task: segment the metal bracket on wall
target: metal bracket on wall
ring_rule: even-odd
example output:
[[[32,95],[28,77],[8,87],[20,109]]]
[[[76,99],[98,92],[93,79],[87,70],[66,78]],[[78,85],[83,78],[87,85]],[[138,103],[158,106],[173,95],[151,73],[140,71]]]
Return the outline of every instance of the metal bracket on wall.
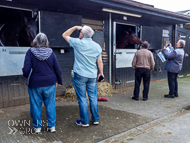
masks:
[[[114,54],[122,54],[122,52],[114,52]]]
[[[122,81],[120,80],[114,83],[117,85],[118,85],[122,83]]]
[[[137,32],[140,32],[141,31],[141,27],[137,27]]]
[[[184,36],[180,35],[180,38],[186,38],[186,36]]]
[[[134,83],[135,81],[136,80],[133,80],[125,82],[128,84],[129,83]]]

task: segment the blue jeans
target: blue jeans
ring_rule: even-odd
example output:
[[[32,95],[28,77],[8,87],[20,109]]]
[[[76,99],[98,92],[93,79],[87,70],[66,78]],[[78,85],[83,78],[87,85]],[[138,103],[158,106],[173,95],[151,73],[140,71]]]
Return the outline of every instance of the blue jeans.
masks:
[[[89,122],[88,107],[86,95],[86,91],[87,91],[90,103],[90,109],[92,116],[92,121],[97,122],[95,121],[99,121],[98,109],[97,94],[97,89],[96,78],[89,78],[81,76],[76,73],[74,73],[74,77],[72,81],[75,89],[78,100],[79,107],[80,113],[81,122],[84,124],[88,124]]]
[[[143,98],[148,98],[149,89],[150,81],[150,71],[149,69],[141,68],[137,68],[135,71],[135,81],[134,96],[135,98],[139,98],[139,94],[141,81],[142,77],[143,79],[143,83],[144,87],[143,92]]]
[[[178,93],[178,84],[177,79],[178,73],[175,73],[167,72],[168,76],[168,81],[169,91],[169,95],[177,95]]]
[[[32,118],[33,122],[33,126],[36,128],[41,128],[42,126],[41,113],[41,109],[42,103],[43,101],[46,109],[46,115],[48,123],[48,127],[51,128],[51,127],[55,127],[56,116],[55,103],[55,85],[52,86],[45,87],[33,88],[28,88],[30,103],[30,114]]]

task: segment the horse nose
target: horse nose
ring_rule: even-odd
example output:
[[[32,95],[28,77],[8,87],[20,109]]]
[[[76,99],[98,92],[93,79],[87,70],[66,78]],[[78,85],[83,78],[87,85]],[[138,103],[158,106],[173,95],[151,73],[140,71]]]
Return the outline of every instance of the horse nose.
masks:
[[[32,32],[31,34],[30,32],[30,37],[32,41],[33,41],[36,35],[36,32]]]

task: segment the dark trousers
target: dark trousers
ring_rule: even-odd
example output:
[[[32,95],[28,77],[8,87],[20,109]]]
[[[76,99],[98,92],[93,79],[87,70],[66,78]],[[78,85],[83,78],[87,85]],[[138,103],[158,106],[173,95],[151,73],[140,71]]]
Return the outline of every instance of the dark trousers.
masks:
[[[178,93],[178,84],[177,79],[178,73],[175,73],[167,72],[168,78],[169,93],[169,95],[177,95]]]
[[[144,87],[143,92],[143,98],[148,98],[149,89],[150,81],[150,70],[148,69],[141,68],[137,68],[135,71],[135,83],[134,94],[134,98],[139,98],[139,94],[141,81],[141,78],[143,78],[143,83]]]

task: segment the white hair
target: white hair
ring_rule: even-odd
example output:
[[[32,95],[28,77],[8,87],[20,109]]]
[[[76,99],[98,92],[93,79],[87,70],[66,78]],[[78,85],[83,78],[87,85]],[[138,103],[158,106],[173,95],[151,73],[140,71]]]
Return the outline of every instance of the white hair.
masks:
[[[84,35],[85,38],[91,38],[93,36],[94,32],[94,30],[90,27],[85,25],[85,27],[84,25],[81,31]]]
[[[186,47],[185,46],[186,42],[185,40],[181,40],[180,38],[179,43],[182,48]]]
[[[41,32],[37,34],[33,41],[33,42],[32,46],[37,48],[40,47],[49,47],[49,42],[47,37],[43,32],[42,34]]]

